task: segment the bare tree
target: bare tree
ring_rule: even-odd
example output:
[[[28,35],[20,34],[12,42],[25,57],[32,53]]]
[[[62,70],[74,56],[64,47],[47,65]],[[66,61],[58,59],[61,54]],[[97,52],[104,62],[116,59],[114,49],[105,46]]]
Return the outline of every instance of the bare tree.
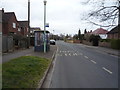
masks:
[[[88,16],[87,20],[91,23],[98,26],[105,27],[110,27],[108,28],[115,26],[119,23],[120,25],[120,13],[119,15],[120,11],[120,0],[87,0],[85,4],[89,4],[92,3],[94,5],[98,5],[96,10],[96,8],[93,8],[95,9],[91,11],[88,15]]]

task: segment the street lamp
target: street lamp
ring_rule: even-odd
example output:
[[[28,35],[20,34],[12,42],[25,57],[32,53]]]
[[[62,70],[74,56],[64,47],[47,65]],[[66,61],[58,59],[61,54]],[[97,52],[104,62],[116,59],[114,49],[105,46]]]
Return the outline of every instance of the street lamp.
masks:
[[[118,25],[120,25],[120,0],[118,4],[119,4],[118,7],[118,12],[119,10],[118,14],[119,12],[118,21]]]
[[[44,53],[46,53],[46,5],[47,1],[46,0],[42,1],[44,2]]]

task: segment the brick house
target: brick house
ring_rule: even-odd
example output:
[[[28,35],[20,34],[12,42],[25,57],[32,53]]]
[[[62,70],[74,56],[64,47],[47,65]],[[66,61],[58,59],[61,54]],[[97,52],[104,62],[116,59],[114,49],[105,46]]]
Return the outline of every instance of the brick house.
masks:
[[[21,34],[25,37],[28,37],[28,21],[18,21],[19,26],[18,26]]]
[[[99,35],[102,39],[106,39],[107,37],[107,35],[108,31],[102,28],[99,28],[94,31],[90,33],[92,34],[97,35]]]
[[[20,34],[20,29],[19,31],[17,19],[14,12],[4,12],[3,8],[2,10],[2,22],[3,20],[2,25],[2,33],[3,35],[16,34]]]
[[[107,33],[108,37],[108,39],[120,39],[120,25],[117,26]]]

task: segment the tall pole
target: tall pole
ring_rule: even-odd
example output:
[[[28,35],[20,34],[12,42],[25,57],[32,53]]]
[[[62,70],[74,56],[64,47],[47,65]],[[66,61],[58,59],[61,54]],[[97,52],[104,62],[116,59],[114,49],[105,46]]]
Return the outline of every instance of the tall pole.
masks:
[[[119,2],[119,7],[118,8],[119,12],[118,21],[118,25],[120,25],[120,0]]]
[[[46,53],[46,5],[47,1],[46,0],[42,1],[44,2],[44,53]]]
[[[30,0],[28,0],[28,49],[30,46]]]

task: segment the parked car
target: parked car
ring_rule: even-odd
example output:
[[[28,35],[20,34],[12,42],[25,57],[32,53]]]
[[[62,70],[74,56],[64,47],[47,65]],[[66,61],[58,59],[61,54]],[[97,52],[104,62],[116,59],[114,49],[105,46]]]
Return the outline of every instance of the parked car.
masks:
[[[51,45],[55,45],[56,43],[54,39],[51,39],[50,42]]]

